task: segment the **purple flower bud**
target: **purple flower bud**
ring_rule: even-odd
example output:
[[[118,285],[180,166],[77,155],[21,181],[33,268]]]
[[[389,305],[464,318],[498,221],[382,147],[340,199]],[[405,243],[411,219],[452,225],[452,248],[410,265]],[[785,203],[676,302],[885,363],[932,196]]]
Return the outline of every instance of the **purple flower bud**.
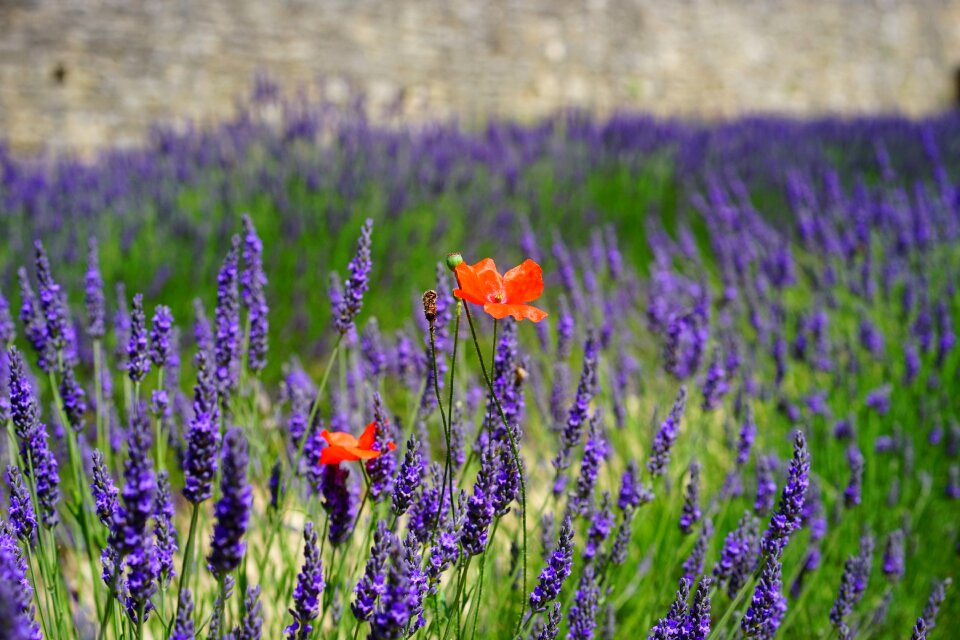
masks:
[[[589,564],[584,567],[576,594],[568,615],[568,640],[589,640],[593,638],[597,623],[597,610],[600,594],[600,590],[596,580],[593,564]]]
[[[686,579],[681,578],[676,596],[670,607],[667,616],[661,619],[652,627],[648,636],[648,640],[664,640],[671,638],[679,637],[682,632],[682,627],[685,616],[686,605],[689,594],[689,588],[690,584]]]
[[[736,465],[743,466],[748,462],[750,455],[756,436],[757,428],[753,413],[752,407],[747,405],[738,436]]]
[[[729,389],[727,373],[724,367],[724,363],[720,356],[719,351],[715,349],[712,359],[708,367],[703,387],[703,394],[702,409],[706,412],[715,409],[719,404]]]
[[[669,462],[671,450],[679,434],[680,424],[686,400],[686,386],[681,386],[673,407],[655,435],[650,458],[647,464],[648,470],[654,478],[663,474]]]
[[[184,588],[180,592],[176,617],[170,640],[195,640],[195,626],[192,618],[194,608],[191,592],[189,588]]]
[[[467,557],[480,554],[486,548],[488,529],[493,519],[495,511],[492,501],[496,468],[493,452],[488,449],[481,454],[481,465],[474,486],[473,493],[467,502],[465,519],[461,532],[461,545],[464,553]]]
[[[701,527],[694,545],[688,557],[683,564],[684,576],[688,581],[693,582],[704,573],[704,567],[705,557],[710,540],[713,534],[713,525],[711,520],[707,517]]]
[[[600,422],[601,410],[595,410],[590,422],[590,427],[575,491],[571,496],[570,504],[571,510],[574,514],[581,515],[585,514],[591,504],[600,466],[607,457],[609,452]]]
[[[531,640],[555,640],[558,636],[561,619],[561,605],[559,602],[554,604],[553,608],[548,612],[546,621],[539,620],[535,623],[531,636]]]
[[[268,336],[269,331],[268,310],[264,289],[267,283],[267,279],[263,269],[262,258],[263,246],[249,215],[244,215],[242,219],[244,228],[243,246],[242,250],[243,270],[240,276],[240,289],[242,304],[248,311],[247,321],[249,325],[248,346],[248,367],[255,372],[262,371],[267,362]]]
[[[652,490],[643,485],[637,477],[638,473],[637,465],[635,461],[631,460],[628,464],[622,476],[621,483],[621,487],[618,499],[618,506],[620,510],[625,511],[634,509],[653,500],[654,496]]]
[[[364,573],[354,590],[355,597],[350,609],[358,621],[370,620],[375,609],[377,601],[383,594],[386,588],[387,578],[384,570],[388,559],[395,550],[397,542],[394,536],[390,531],[385,521],[380,520],[377,524],[373,539],[373,543],[370,554],[365,567]]]
[[[727,581],[727,594],[732,600],[756,569],[759,557],[759,521],[749,511],[745,511],[736,528],[726,536],[720,558],[712,571],[714,578],[721,583]]]
[[[223,440],[222,469],[220,485],[221,495],[215,506],[216,521],[212,538],[210,552],[207,559],[209,568],[214,575],[221,576],[231,572],[239,566],[246,548],[243,538],[247,530],[252,504],[252,489],[247,480],[247,466],[248,462],[247,443],[242,431],[238,428],[232,428],[226,432]]]
[[[243,605],[244,614],[239,625],[234,628],[232,640],[261,640],[263,619],[260,598],[260,586],[248,586]],[[229,636],[224,636],[225,640]]]
[[[157,560],[159,567],[160,580],[164,583],[168,583],[176,574],[174,566],[174,556],[178,549],[177,534],[173,520],[174,516],[174,508],[169,479],[167,471],[163,470],[157,475],[157,483],[156,506],[154,516]]]
[[[239,383],[241,337],[238,282],[238,258],[240,238],[234,235],[231,246],[218,275],[217,302],[215,312],[215,324],[216,328],[214,346],[216,379],[220,397],[228,399]]]
[[[571,450],[581,441],[584,423],[587,421],[590,403],[596,391],[597,365],[599,346],[595,336],[590,331],[584,349],[583,367],[575,399],[569,410],[566,424],[563,431],[561,449],[553,463],[554,467],[560,472],[569,466]]]
[[[87,407],[84,390],[77,380],[72,366],[67,365],[64,368],[59,390],[62,402],[63,410],[69,426],[76,433],[82,433],[84,426],[84,417]]]
[[[352,533],[355,514],[355,497],[351,487],[348,483],[349,471],[339,465],[323,465],[321,476],[321,492],[323,499],[322,506],[327,512],[329,520],[328,537],[332,545],[338,545],[347,541]]]
[[[395,515],[399,517],[407,511],[420,487],[424,472],[424,466],[420,451],[420,444],[415,435],[411,435],[408,441],[406,453],[394,489],[392,506]]]
[[[169,308],[163,305],[156,306],[152,322],[150,334],[150,359],[155,366],[161,368],[167,366],[172,351],[171,340],[171,332],[173,328],[173,317]]]
[[[108,528],[112,526],[119,507],[118,499],[119,491],[116,487],[107,467],[103,453],[98,450],[94,450],[92,458],[93,466],[91,489],[98,518],[102,524]]]
[[[683,626],[683,638],[690,640],[705,640],[710,633],[711,627],[711,616],[710,612],[711,606],[709,592],[712,580],[708,577],[702,577],[699,582],[692,602],[684,619]]]
[[[896,529],[888,536],[883,557],[882,571],[885,576],[893,582],[898,581],[904,574],[905,569],[904,564],[904,535],[902,529]]]
[[[294,604],[290,611],[294,619],[292,624],[286,627],[285,633],[288,640],[306,640],[313,630],[312,622],[319,613],[319,597],[325,586],[320,550],[317,537],[313,523],[308,521],[304,527],[304,561],[293,596]]]
[[[782,568],[779,558],[775,555],[766,555],[763,567],[759,580],[750,604],[741,621],[741,629],[746,637],[753,638],[769,639],[774,637],[787,608],[786,600],[782,593]]]
[[[783,489],[777,512],[773,515],[763,538],[762,549],[765,554],[779,557],[787,543],[791,534],[800,527],[805,496],[809,483],[810,458],[802,431],[797,430],[794,440],[794,453],[788,475],[787,482]]]
[[[935,628],[938,614],[941,605],[945,599],[946,595],[946,590],[951,586],[952,582],[950,577],[945,579],[936,581],[929,597],[922,612],[922,617],[928,630]]]
[[[136,294],[133,299],[133,305],[131,315],[130,333],[128,342],[126,366],[130,379],[135,383],[142,381],[150,369],[150,361],[148,355],[148,339],[145,316],[143,306],[143,298],[142,294]]]
[[[353,328],[355,319],[361,310],[364,295],[369,286],[369,277],[372,266],[371,253],[371,237],[373,220],[368,218],[362,228],[356,254],[348,266],[349,275],[344,288],[343,296],[335,306],[334,310],[336,326],[342,335]]]
[[[867,535],[860,540],[860,549],[858,554],[849,558],[845,563],[838,594],[830,613],[830,619],[835,628],[843,635],[846,633],[846,621],[866,589],[872,565],[873,545],[873,540],[871,536]]]
[[[187,429],[186,438],[186,448],[183,465],[185,479],[184,496],[192,504],[199,504],[212,496],[212,484],[218,468],[218,451],[220,447],[220,440],[217,396],[214,375],[208,364],[208,354],[201,349],[196,356],[198,370],[193,403],[193,415]]]
[[[862,486],[864,467],[865,462],[862,454],[856,444],[851,444],[848,448],[846,454],[847,463],[850,469],[850,477],[847,485],[844,491],[844,503],[847,508],[851,508],[861,503]]]
[[[412,538],[408,537],[400,548],[394,551],[385,589],[378,606],[371,620],[371,638],[375,640],[398,639],[422,625],[422,601],[426,587],[426,575],[420,570],[421,559]]]
[[[586,561],[592,560],[597,554],[601,546],[609,537],[614,524],[614,515],[611,509],[611,501],[609,492],[605,492],[603,496],[600,508],[593,512],[587,535],[587,540],[584,548],[583,557]]]
[[[535,612],[544,611],[549,603],[555,600],[559,594],[564,582],[571,572],[573,549],[573,538],[574,534],[569,514],[562,524],[559,540],[555,549],[551,554],[546,567],[541,571],[537,585],[530,595],[531,610]]]
[[[43,636],[39,626],[34,619],[34,609],[31,602],[32,590],[27,579],[27,565],[12,534],[4,527],[0,532],[0,626],[5,632],[10,640],[42,640]]]
[[[95,237],[91,236],[88,242],[88,253],[87,270],[85,276],[85,302],[87,318],[87,334],[94,340],[102,339],[105,334],[105,301],[103,289],[104,284],[100,271],[97,242]]]
[[[17,537],[27,545],[32,545],[37,527],[37,521],[33,508],[29,491],[24,484],[18,467],[9,464],[6,469],[6,481],[9,491],[9,506],[7,515]]]
[[[45,372],[53,370],[57,360],[54,346],[49,334],[46,319],[24,268],[20,268],[18,272],[22,302],[19,314],[19,318],[24,326],[25,337],[36,352],[38,357],[38,366]]]
[[[689,480],[686,488],[679,525],[681,532],[685,534],[691,533],[694,525],[701,520],[700,499],[700,480],[699,476],[700,472],[700,467],[699,462],[695,461],[690,464],[689,471]]]

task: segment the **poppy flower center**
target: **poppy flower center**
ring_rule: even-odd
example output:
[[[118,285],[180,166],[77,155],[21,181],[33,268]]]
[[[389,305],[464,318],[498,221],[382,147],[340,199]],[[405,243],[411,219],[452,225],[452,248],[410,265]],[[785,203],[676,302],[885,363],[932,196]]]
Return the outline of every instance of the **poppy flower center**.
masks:
[[[503,303],[505,299],[505,294],[501,291],[489,295],[488,299],[492,302],[495,303]]]

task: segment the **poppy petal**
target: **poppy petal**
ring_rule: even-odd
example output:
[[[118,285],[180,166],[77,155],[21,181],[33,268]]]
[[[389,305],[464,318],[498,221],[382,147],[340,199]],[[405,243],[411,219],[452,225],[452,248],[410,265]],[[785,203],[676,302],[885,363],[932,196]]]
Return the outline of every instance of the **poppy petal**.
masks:
[[[486,297],[479,280],[473,267],[462,262],[455,270],[459,288],[454,289],[454,295],[462,299],[480,306],[486,302]]]
[[[325,429],[320,434],[331,446],[348,447],[354,447],[359,445],[355,437],[351,434],[344,432],[331,432]]]
[[[319,461],[320,464],[339,464],[340,462],[356,460],[358,458],[345,448],[340,446],[330,446],[322,450]]]
[[[347,448],[347,451],[353,456],[351,459],[371,460],[377,458],[381,455],[380,451],[371,449],[353,448]]]
[[[479,282],[481,294],[485,302],[489,302],[495,295],[505,295],[503,278],[498,271],[495,263],[491,258],[487,258],[473,265],[473,269]]]
[[[353,446],[362,449],[370,449],[374,444],[377,425],[375,421],[367,425],[363,433]]]
[[[512,304],[526,303],[536,300],[542,294],[544,287],[541,266],[531,259],[527,259],[520,265],[509,270],[503,277],[507,303]]]
[[[535,323],[539,322],[549,315],[542,310],[532,306],[523,304],[501,304],[489,303],[484,305],[483,310],[496,319],[501,319],[511,315],[516,320],[528,319]]]

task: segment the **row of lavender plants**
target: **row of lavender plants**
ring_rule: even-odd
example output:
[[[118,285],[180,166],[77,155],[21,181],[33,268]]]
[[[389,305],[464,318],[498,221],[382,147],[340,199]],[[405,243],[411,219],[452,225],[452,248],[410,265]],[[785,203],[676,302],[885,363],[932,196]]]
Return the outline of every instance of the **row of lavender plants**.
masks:
[[[330,319],[314,334],[275,319],[293,300],[265,263],[288,246],[265,244],[252,217],[219,217],[231,234],[205,237],[219,255],[216,279],[192,281],[189,295],[215,301],[209,317],[202,303],[174,312],[159,295],[129,294],[102,276],[100,254],[121,255],[120,240],[64,239],[114,209],[102,182],[88,188],[99,196],[82,215],[47,183],[34,184],[32,198],[62,204],[68,213],[29,209],[7,185],[4,192],[21,228],[36,231],[32,260],[4,282],[0,302],[0,421],[5,422],[6,506],[0,544],[0,626],[12,638],[508,637],[555,638],[911,637],[948,637],[960,611],[948,588],[958,567],[960,478],[955,333],[960,191],[948,170],[954,120],[923,124],[847,124],[866,141],[871,165],[827,170],[823,141],[798,148],[795,165],[757,137],[742,163],[729,171],[697,170],[683,180],[692,211],[667,229],[654,214],[642,219],[643,253],[629,237],[635,225],[592,223],[576,244],[561,211],[559,233],[540,233],[551,214],[481,216],[470,236],[485,235],[505,253],[531,259],[501,279],[481,264],[475,237],[455,246],[419,245],[398,255],[394,230],[407,205],[373,223],[346,217],[330,229],[357,242],[343,278],[325,276],[328,257],[305,251],[296,258],[330,284],[304,308]],[[624,143],[650,135],[641,121],[621,117],[601,126],[570,117],[562,134],[640,165],[662,142]],[[431,142],[424,132],[408,136],[462,171],[470,145]],[[466,176],[463,198],[485,212],[476,193],[510,183]],[[175,213],[122,215],[118,225],[175,225]],[[503,124],[490,128],[488,139],[511,131],[509,150],[540,133]],[[390,166],[365,140],[349,158]],[[745,121],[738,141],[784,126]],[[180,192],[144,179],[153,204]],[[902,157],[887,148],[892,130],[912,141]],[[273,224],[303,224],[311,213],[288,211]],[[781,207],[758,205],[757,191],[777,191]],[[194,247],[186,241],[168,258],[191,263]],[[256,168],[254,145],[242,146],[237,163]],[[822,125],[821,138],[847,139],[840,124]],[[40,241],[63,241],[51,262]],[[586,165],[557,158],[558,174]],[[401,188],[430,202],[405,176]],[[350,140],[318,148],[344,154]],[[110,160],[82,171],[101,177]],[[556,134],[538,138],[557,154]],[[21,255],[12,235],[7,257]]]

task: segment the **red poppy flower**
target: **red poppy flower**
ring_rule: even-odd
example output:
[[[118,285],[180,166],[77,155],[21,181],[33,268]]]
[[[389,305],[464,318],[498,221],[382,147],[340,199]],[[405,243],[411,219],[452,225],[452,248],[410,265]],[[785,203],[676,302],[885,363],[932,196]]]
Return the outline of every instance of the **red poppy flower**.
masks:
[[[482,306],[485,312],[498,320],[510,315],[516,320],[528,319],[534,322],[542,321],[548,314],[542,310],[525,303],[533,301],[540,297],[544,287],[541,267],[535,262],[529,259],[502,275],[498,272],[494,260],[487,258],[471,266],[464,262],[459,264],[455,271],[459,287],[454,290],[454,295],[469,302]]]
[[[345,461],[364,460],[371,460],[380,456],[383,452],[379,450],[373,449],[376,431],[376,422],[370,422],[359,439],[346,432],[331,432],[325,429],[319,434],[325,439],[329,445],[321,451],[320,464],[338,464]],[[396,449],[396,445],[392,442],[387,442],[388,449],[392,451]]]

